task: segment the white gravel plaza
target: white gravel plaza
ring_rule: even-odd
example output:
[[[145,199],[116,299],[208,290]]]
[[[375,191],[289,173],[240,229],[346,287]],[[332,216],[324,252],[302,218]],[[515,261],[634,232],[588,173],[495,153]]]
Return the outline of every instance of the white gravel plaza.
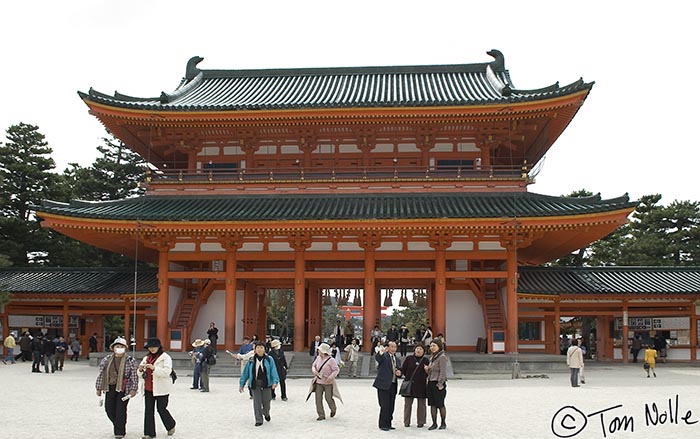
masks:
[[[192,381],[185,370],[178,370],[179,376],[169,407],[177,423],[175,438],[198,439],[220,439],[256,434],[266,437],[341,437],[347,435],[356,438],[392,436],[400,437],[533,438],[575,437],[580,438],[651,438],[664,437],[683,438],[700,437],[700,369],[690,365],[658,364],[657,377],[648,379],[640,365],[594,364],[586,369],[586,384],[578,388],[570,387],[567,373],[553,373],[547,378],[526,378],[515,380],[483,376],[448,380],[447,409],[447,431],[416,429],[415,417],[410,428],[403,427],[403,399],[398,397],[394,417],[394,432],[381,432],[377,426],[379,409],[375,390],[370,379],[339,379],[339,386],[344,399],[335,418],[317,422],[313,398],[305,402],[309,379],[288,379],[288,402],[272,401],[271,422],[255,428],[252,408],[247,393],[238,394],[238,378],[211,378],[211,393],[189,390]],[[98,401],[94,388],[97,369],[83,360],[79,364],[67,361],[63,372],[32,374],[29,362],[0,366],[0,411],[3,419],[0,438],[112,438],[112,427]],[[139,396],[130,402],[128,410],[127,438],[141,438],[143,431],[143,399]],[[163,426],[157,418],[157,437],[167,437]]]

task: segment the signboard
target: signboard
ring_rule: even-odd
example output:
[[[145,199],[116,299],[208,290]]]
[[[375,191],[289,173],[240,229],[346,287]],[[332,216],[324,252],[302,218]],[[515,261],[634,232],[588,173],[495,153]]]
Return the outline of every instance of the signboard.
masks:
[[[44,328],[63,328],[63,315],[10,315],[8,318],[8,323],[10,327]],[[78,328],[78,316],[69,316],[68,326],[72,328]]]
[[[646,317],[630,317],[628,320],[628,329],[637,331],[646,330],[673,330],[690,329],[690,319],[687,317],[664,317],[660,318]],[[617,331],[622,329],[622,318],[615,318],[615,327]]]

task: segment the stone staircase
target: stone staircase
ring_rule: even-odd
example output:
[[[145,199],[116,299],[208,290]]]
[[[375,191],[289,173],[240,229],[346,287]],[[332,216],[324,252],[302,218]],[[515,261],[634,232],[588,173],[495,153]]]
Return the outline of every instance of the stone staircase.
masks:
[[[534,353],[513,355],[503,354],[482,354],[467,352],[448,352],[448,379],[479,379],[488,375],[506,378],[511,376],[516,360],[522,377],[524,375],[555,373],[564,373],[568,371],[564,357],[560,355],[554,355]],[[306,378],[311,378],[311,371],[312,357],[306,352],[284,352],[289,366],[288,375],[289,379]],[[210,376],[219,377],[240,377],[240,362],[222,351],[218,351],[217,364],[210,370]],[[192,376],[193,370],[189,355],[185,352],[170,352],[173,359],[173,367],[181,378]],[[360,353],[358,368],[358,377],[373,379],[376,374],[376,362],[373,357],[367,353]],[[102,357],[107,353],[91,353],[90,366],[97,366]],[[148,353],[144,351],[137,351],[135,356],[139,361]],[[340,374],[341,379],[347,377],[348,370],[343,368]]]

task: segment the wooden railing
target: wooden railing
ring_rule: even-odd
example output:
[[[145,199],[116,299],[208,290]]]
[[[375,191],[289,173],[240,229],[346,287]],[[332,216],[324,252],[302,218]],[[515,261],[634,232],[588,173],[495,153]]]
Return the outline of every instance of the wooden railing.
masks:
[[[359,167],[337,168],[308,168],[298,167],[266,169],[261,168],[249,169],[216,169],[191,171],[170,169],[166,170],[148,171],[147,176],[147,182],[164,183],[187,183],[210,182],[241,183],[298,181],[345,181],[378,180],[423,180],[427,179],[446,180],[470,179],[477,180],[501,179],[512,180],[527,180],[529,170],[527,166],[518,167],[508,166],[496,166],[473,168],[449,167],[440,168],[404,167],[400,166],[365,168]]]

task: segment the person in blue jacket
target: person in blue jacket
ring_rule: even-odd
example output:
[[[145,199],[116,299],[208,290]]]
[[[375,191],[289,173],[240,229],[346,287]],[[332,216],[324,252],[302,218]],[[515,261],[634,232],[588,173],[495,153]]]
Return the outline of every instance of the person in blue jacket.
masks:
[[[254,350],[255,354],[247,362],[240,378],[239,387],[239,392],[242,393],[247,384],[252,393],[255,422],[255,426],[261,426],[263,423],[263,416],[268,423],[271,419],[270,414],[270,403],[272,395],[272,390],[276,388],[279,383],[279,378],[274,360],[270,356],[266,354],[265,344],[257,340],[254,345]]]

